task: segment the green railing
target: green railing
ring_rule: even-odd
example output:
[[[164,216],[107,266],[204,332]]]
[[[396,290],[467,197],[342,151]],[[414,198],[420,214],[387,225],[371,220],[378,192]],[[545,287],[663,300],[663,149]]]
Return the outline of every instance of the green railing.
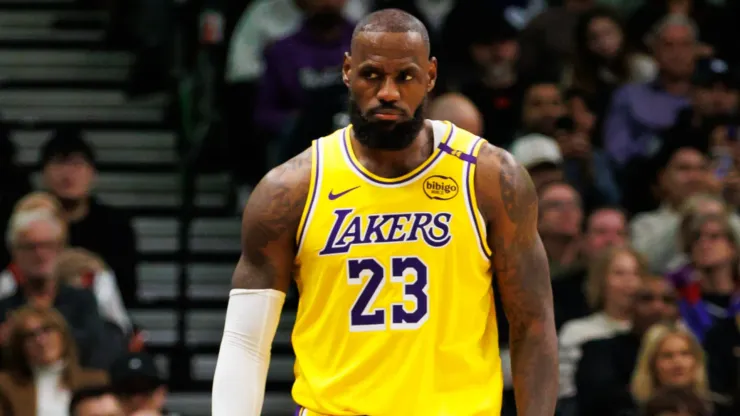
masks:
[[[199,1],[184,2],[178,11],[176,30],[173,38],[174,54],[174,83],[173,92],[176,99],[176,114],[180,160],[179,164],[181,200],[178,235],[178,260],[179,270],[177,311],[178,315],[179,360],[178,373],[171,379],[183,382],[190,379],[190,372],[186,344],[186,312],[188,308],[188,295],[187,268],[191,253],[190,240],[190,229],[196,214],[196,206],[198,167],[199,157],[204,145],[210,134],[215,118],[215,72],[208,49],[198,43],[198,17],[202,8]]]

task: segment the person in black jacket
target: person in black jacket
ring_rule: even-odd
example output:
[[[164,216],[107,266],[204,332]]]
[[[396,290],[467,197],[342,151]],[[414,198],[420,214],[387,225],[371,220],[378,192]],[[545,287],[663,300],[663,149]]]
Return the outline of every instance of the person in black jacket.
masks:
[[[136,296],[136,241],[130,218],[124,213],[101,202],[91,194],[91,187],[97,174],[93,149],[82,137],[81,131],[75,129],[57,130],[53,136],[41,149],[41,158],[45,186],[59,199],[64,209],[69,226],[69,246],[84,248],[101,256],[114,272],[124,303],[129,306]]]

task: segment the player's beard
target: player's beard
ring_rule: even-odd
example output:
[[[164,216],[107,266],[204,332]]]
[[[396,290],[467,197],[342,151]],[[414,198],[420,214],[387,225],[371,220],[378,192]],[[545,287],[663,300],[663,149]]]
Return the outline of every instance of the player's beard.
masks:
[[[401,150],[407,148],[416,138],[424,126],[424,117],[427,104],[427,98],[425,97],[421,105],[417,108],[412,117],[406,120],[400,121],[371,120],[365,115],[354,100],[350,96],[349,103],[349,115],[355,139],[368,148],[383,150]]]

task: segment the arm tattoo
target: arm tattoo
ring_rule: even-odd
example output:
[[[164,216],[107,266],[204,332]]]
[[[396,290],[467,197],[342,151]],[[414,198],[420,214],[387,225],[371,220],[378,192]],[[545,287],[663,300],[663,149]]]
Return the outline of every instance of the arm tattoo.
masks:
[[[505,312],[510,324],[510,346],[512,357],[514,387],[519,416],[550,416],[554,414],[558,385],[557,343],[554,322],[551,286],[547,258],[537,230],[538,206],[536,191],[527,171],[515,162],[509,153],[490,145],[484,145],[480,152],[476,183],[481,208],[488,221],[488,239],[492,252],[491,262],[499,287]]]
[[[242,256],[234,274],[233,286],[239,288],[288,288],[295,252],[295,234],[307,197],[311,165],[311,148],[299,155],[268,173],[257,186],[250,197],[244,212],[242,223]]]

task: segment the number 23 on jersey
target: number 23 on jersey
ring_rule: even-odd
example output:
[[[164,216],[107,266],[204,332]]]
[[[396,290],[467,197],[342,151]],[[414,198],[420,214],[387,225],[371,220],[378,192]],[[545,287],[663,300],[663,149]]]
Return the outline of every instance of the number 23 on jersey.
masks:
[[[375,258],[356,258],[347,260],[348,283],[352,285],[364,285],[349,312],[349,328],[351,332],[385,331],[388,327],[392,330],[406,330],[419,328],[428,320],[429,308],[428,289],[429,285],[428,276],[428,267],[420,258],[413,256],[407,257],[390,257],[390,271]],[[385,284],[403,285],[403,302],[391,303],[388,308],[372,308]],[[407,280],[407,276],[412,276],[412,281]]]

